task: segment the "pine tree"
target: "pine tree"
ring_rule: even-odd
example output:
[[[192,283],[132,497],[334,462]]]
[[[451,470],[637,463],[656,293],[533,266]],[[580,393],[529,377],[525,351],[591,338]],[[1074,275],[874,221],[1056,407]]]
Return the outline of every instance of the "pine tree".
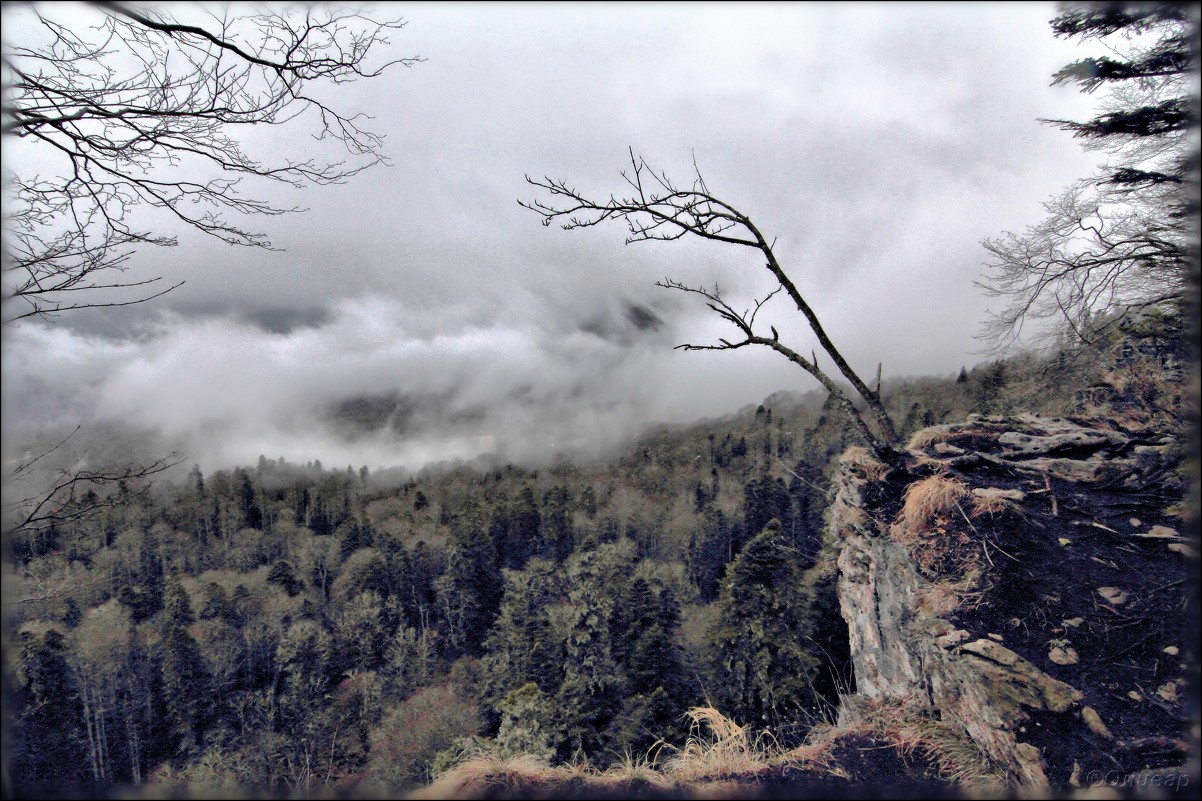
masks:
[[[730,526],[721,510],[712,508],[705,511],[700,529],[692,537],[690,547],[690,559],[694,584],[698,589],[702,601],[708,602],[717,598],[720,590],[721,580],[727,565],[732,558],[732,543]]]
[[[304,584],[295,576],[295,572],[291,564],[285,560],[279,560],[273,565],[266,578],[267,583],[281,586],[290,597],[297,595],[303,588]]]
[[[84,767],[87,761],[81,722],[83,717],[70,669],[65,659],[66,643],[58,631],[51,629],[40,635],[27,631],[19,633],[20,655],[13,681],[13,695],[11,709],[11,743],[4,749],[17,797],[67,797],[82,792],[86,782]]]
[[[496,739],[497,748],[501,756],[507,758],[521,756],[534,757],[549,762],[553,761],[561,736],[554,728],[554,709],[549,698],[540,690],[537,684],[530,682],[506,694],[497,706],[501,717]]]
[[[469,499],[454,520],[447,546],[447,571],[434,583],[450,649],[478,655],[483,645],[485,637],[497,614],[503,592],[503,580],[497,562],[497,557],[482,510],[476,501]]]
[[[540,555],[559,561],[565,560],[575,547],[575,535],[571,511],[572,495],[566,486],[557,485],[548,490],[543,499],[543,510],[540,531],[541,538]]]
[[[802,572],[796,551],[781,530],[779,521],[773,520],[744,548],[729,569],[720,598],[720,620],[715,635],[715,677],[723,706],[720,711],[738,721],[775,728],[794,723],[814,713],[817,703],[811,682],[819,661],[804,646],[810,623],[800,585]]]
[[[1093,345],[1102,331],[1132,312],[1182,319],[1189,311],[1183,302],[1196,296],[1196,222],[1198,207],[1197,83],[1199,19],[1196,3],[1071,3],[1050,23],[1055,36],[1096,42],[1107,54],[1071,62],[1054,75],[1053,84],[1074,84],[1086,94],[1106,86],[1097,115],[1085,121],[1046,120],[1082,140],[1084,148],[1108,155],[1093,176],[1081,179],[1044,204],[1048,216],[1021,234],[1009,233],[982,243],[991,256],[983,286],[989,294],[1004,298],[1007,305],[985,324],[983,333],[1002,348],[1016,342],[1028,323],[1045,318],[1058,322],[1056,328],[1043,327],[1045,343],[1068,331],[1078,344]]]
[[[499,516],[497,530],[494,534],[494,540],[504,567],[517,570],[522,569],[526,562],[535,552],[538,546],[542,516],[532,489],[526,485],[509,505],[503,518]]]
[[[563,643],[556,640],[548,613],[559,594],[557,573],[554,563],[537,557],[530,560],[524,571],[506,571],[504,596],[498,617],[486,641],[484,699],[495,707],[504,696],[528,683],[534,683],[543,694],[554,696],[562,681]]]
[[[564,679],[557,696],[557,725],[563,734],[558,753],[562,761],[605,755],[614,744],[609,727],[620,711],[625,693],[613,655],[609,622],[614,601],[610,589],[617,580],[619,552],[610,545],[577,556],[568,571],[574,587],[569,592],[570,622],[564,659]]]
[[[211,701],[208,688],[209,677],[198,645],[190,633],[183,627],[175,626],[168,631],[162,643],[161,677],[166,721],[172,751],[182,763],[197,754]]]
[[[165,628],[180,627],[186,627],[195,622],[195,618],[189,597],[178,576],[171,576],[166,582],[163,604],[163,624]]]
[[[263,527],[263,515],[258,502],[257,493],[249,474],[246,470],[239,468],[235,471],[235,479],[237,486],[238,499],[242,516],[240,528],[246,528],[258,530]]]
[[[615,610],[615,618],[623,628],[614,630],[613,651],[622,668],[627,696],[621,714],[611,725],[614,730],[613,738],[621,750],[644,754],[659,739],[680,743],[688,733],[684,720],[684,712],[696,702],[696,689],[687,678],[683,656],[675,636],[680,620],[680,609],[670,589],[664,588],[656,596],[644,580],[635,579]]]

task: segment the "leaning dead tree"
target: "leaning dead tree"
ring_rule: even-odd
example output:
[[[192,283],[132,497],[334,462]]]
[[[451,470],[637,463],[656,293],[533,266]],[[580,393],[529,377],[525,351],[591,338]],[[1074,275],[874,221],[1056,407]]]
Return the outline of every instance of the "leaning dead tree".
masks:
[[[247,12],[236,6],[145,5],[108,2],[78,4],[5,3],[3,52],[6,225],[3,246],[4,322],[86,308],[121,306],[144,302],[173,289],[158,278],[126,279],[123,274],[136,247],[174,245],[180,230],[192,229],[234,245],[271,248],[271,241],[240,221],[248,215],[276,215],[299,209],[276,204],[256,192],[271,183],[294,186],[335,184],[384,159],[381,136],[367,127],[368,115],[340,107],[338,86],[421,60],[378,57],[401,20],[382,20],[338,7],[268,7]],[[292,160],[262,141],[263,157],[245,143],[249,127],[285,126],[313,137],[304,156]]]
[[[897,431],[879,396],[879,373],[876,387],[871,387],[855,372],[827,334],[818,317],[779,262],[772,244],[749,217],[712,194],[695,163],[692,184],[679,186],[664,173],[653,169],[630,149],[631,168],[621,173],[630,189],[629,195],[590,198],[568,185],[564,180],[526,178],[528,183],[549,193],[551,200],[518,201],[523,206],[541,215],[545,226],[557,220],[565,230],[592,227],[610,220],[624,220],[628,229],[627,243],[650,241],[672,241],[690,236],[756,250],[778,286],[745,311],[738,311],[724,299],[718,287],[692,286],[670,278],[657,282],[658,286],[700,296],[711,310],[735,329],[739,336],[709,344],[683,344],[676,347],[685,350],[735,350],[750,346],[762,346],[777,352],[818,380],[856,427],[866,444],[879,456],[888,457],[898,445]],[[757,328],[757,315],[764,305],[782,291],[792,301],[837,372],[833,375],[821,367],[813,348],[808,356],[784,343],[775,327]],[[839,383],[839,376],[848,383],[867,409],[862,411]]]

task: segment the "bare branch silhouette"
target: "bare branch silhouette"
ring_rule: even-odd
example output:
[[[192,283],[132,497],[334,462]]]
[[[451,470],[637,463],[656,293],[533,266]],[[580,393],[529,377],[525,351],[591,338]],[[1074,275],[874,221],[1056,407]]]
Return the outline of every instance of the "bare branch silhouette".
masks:
[[[5,537],[42,531],[54,526],[86,518],[103,509],[114,507],[149,489],[151,477],[180,463],[183,459],[174,454],[143,464],[125,465],[117,468],[93,470],[83,467],[87,455],[76,456],[67,463],[47,468],[44,461],[56,453],[79,431],[79,426],[64,439],[15,465],[6,476],[6,491],[20,497],[5,500]],[[75,496],[78,490],[124,484],[125,493],[111,492],[103,496],[93,494],[82,499]],[[21,496],[21,485],[31,481],[38,489]]]
[[[519,201],[520,205],[541,215],[544,226],[558,221],[564,230],[592,227],[611,220],[624,220],[628,230],[627,243],[647,241],[673,241],[689,236],[751,248],[757,251],[779,286],[747,311],[740,313],[727,304],[716,287],[712,291],[666,278],[658,286],[699,295],[718,316],[735,326],[744,337],[739,341],[720,340],[718,345],[682,345],[684,350],[731,350],[750,345],[766,346],[785,356],[823,383],[854,422],[867,443],[879,454],[886,455],[898,444],[897,432],[878,394],[858,376],[828,336],[812,308],[780,264],[771,244],[750,218],[711,193],[694,159],[694,178],[689,186],[676,185],[664,172],[657,171],[630,149],[631,168],[621,173],[631,193],[593,199],[562,180],[525,178],[529,184],[550,194],[551,200]],[[770,338],[755,333],[752,327],[759,309],[782,289],[793,303],[838,371],[867,406],[876,425],[875,432],[833,377],[818,368],[816,359],[807,360],[782,343],[774,327]]]
[[[5,4],[3,134],[37,150],[40,173],[11,171],[6,177],[9,205],[3,251],[5,321],[48,316],[75,309],[132,305],[158,297],[180,285],[160,284],[161,279],[123,280],[128,260],[138,245],[176,245],[175,229],[190,228],[234,245],[271,248],[272,242],[237,219],[249,215],[277,215],[300,210],[247,194],[258,181],[294,186],[337,184],[373,165],[385,162],[381,135],[369,129],[370,116],[333,107],[322,88],[379,75],[390,67],[414,65],[420,58],[375,59],[388,44],[387,34],[406,23],[333,8],[270,10],[244,15],[190,9],[198,24],[178,21],[167,10],[95,1],[91,19],[38,4]],[[314,157],[268,163],[250,154],[236,136],[241,127],[261,125],[307,128],[315,139],[337,144],[345,156],[331,161]],[[167,228],[149,227],[136,212],[147,207],[164,213]]]

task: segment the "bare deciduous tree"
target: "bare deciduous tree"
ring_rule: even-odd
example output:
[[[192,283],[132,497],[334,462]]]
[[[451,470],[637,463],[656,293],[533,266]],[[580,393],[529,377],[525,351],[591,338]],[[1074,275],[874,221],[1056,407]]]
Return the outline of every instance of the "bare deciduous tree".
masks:
[[[658,240],[673,241],[689,236],[750,248],[757,251],[779,286],[754,303],[754,308],[739,312],[724,299],[718,287],[691,286],[669,278],[656,285],[700,296],[711,310],[737,330],[739,338],[718,340],[716,344],[682,344],[677,347],[686,350],[735,350],[749,346],[762,346],[777,352],[820,381],[855,425],[865,442],[882,458],[890,455],[899,442],[895,427],[881,400],[878,381],[876,388],[869,387],[856,373],[830,339],[817,316],[779,262],[771,243],[748,216],[712,194],[695,163],[691,185],[677,186],[665,173],[654,170],[630,149],[631,168],[621,173],[632,193],[625,197],[589,198],[563,180],[525,178],[528,183],[551,194],[552,201],[519,201],[521,205],[542,215],[544,226],[558,220],[565,230],[596,226],[610,220],[624,220],[629,232],[627,243]],[[756,316],[764,304],[783,291],[801,313],[820,346],[835,365],[835,376],[821,368],[813,350],[808,357],[782,342],[777,330],[770,326],[768,332],[756,329]],[[841,375],[867,407],[867,417],[837,380]]]
[[[333,7],[277,9],[239,15],[226,8],[183,7],[183,22],[163,7],[95,1],[84,5],[4,4],[3,134],[21,149],[6,176],[6,228],[3,251],[5,321],[44,317],[68,310],[137,304],[171,291],[159,279],[123,280],[122,272],[137,245],[175,245],[173,229],[190,228],[237,246],[272,247],[267,238],[236,220],[243,215],[275,215],[295,210],[246,193],[246,178],[298,186],[337,183],[382,160],[381,137],[365,126],[368,116],[332,106],[328,87],[378,75],[393,65],[413,65],[418,58],[377,59],[390,31],[403,27],[401,20],[377,21],[366,15]],[[341,156],[268,162],[254,156],[237,137],[242,128],[259,125],[296,127],[323,141],[312,148],[340,146]],[[157,209],[165,219],[149,227],[138,207]]]
[[[1112,55],[1075,61],[1054,74],[1053,84],[1075,84],[1086,93],[1107,86],[1098,114],[1088,121],[1044,120],[1082,139],[1085,149],[1106,153],[1109,158],[1093,177],[1077,182],[1044,204],[1046,219],[1020,233],[1008,233],[982,242],[990,257],[981,287],[1005,304],[984,325],[980,336],[1001,352],[1022,341],[1028,323],[1050,322],[1053,326],[1037,331],[1034,340],[1055,340],[1066,328],[1072,341],[1089,342],[1108,325],[1132,311],[1153,310],[1179,316],[1189,285],[1190,247],[1196,236],[1198,147],[1197,94],[1198,14],[1189,4],[1101,3],[1069,5],[1051,24],[1055,35],[1102,42]]]
[[[982,336],[1002,352],[1021,340],[1026,322],[1055,320],[1068,329],[1074,340],[1089,343],[1096,334],[1096,314],[1117,314],[1165,306],[1182,298],[1187,284],[1187,256],[1182,227],[1174,221],[1165,219],[1158,205],[1139,198],[1105,196],[1090,179],[1078,182],[1043,205],[1048,217],[1019,234],[1009,232],[981,243],[990,255],[986,281],[979,284],[989,296],[1006,299],[1008,305],[991,316],[982,329]]]

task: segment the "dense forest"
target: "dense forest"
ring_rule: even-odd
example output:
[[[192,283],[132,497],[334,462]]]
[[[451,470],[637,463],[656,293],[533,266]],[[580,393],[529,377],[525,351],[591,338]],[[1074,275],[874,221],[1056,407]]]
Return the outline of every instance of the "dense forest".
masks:
[[[448,465],[390,482],[354,466],[335,469],[261,457],[255,465],[207,472],[195,465],[184,480],[115,487],[115,499],[82,493],[71,504],[121,501],[77,522],[9,540],[7,585],[16,588],[7,706],[14,717],[5,749],[13,787],[20,795],[102,793],[127,785],[179,783],[197,793],[251,788],[300,796],[326,788],[395,791],[428,781],[434,772],[470,753],[531,754],[558,763],[605,764],[684,740],[688,708],[709,705],[788,746],[833,714],[839,694],[852,690],[845,628],[834,595],[833,551],[823,529],[832,459],[856,442],[854,430],[817,394],[780,393],[726,418],[649,432],[619,458],[587,465]],[[1022,408],[1054,413],[1080,411],[1094,393],[1119,385],[1154,412],[1162,384],[1137,351],[1121,371],[1101,376],[1097,348],[984,363],[955,377],[895,381],[882,393],[906,436],[930,424]]]
[[[419,470],[297,463],[263,453],[254,465],[150,463],[78,470],[51,466],[58,445],[10,456],[4,512],[3,793],[15,797],[389,796],[415,788],[471,757],[523,757],[550,766],[655,765],[663,753],[685,748],[699,710],[748,741],[790,750],[835,720],[856,688],[835,537],[829,530],[837,459],[876,467],[878,484],[906,457],[932,474],[906,489],[905,506],[967,513],[955,503],[923,502],[936,489],[966,493],[921,448],[965,454],[931,426],[1031,412],[1132,429],[1131,458],[1157,460],[1195,481],[1191,504],[1153,510],[1196,524],[1196,440],[1186,461],[1181,434],[1196,423],[1197,377],[1183,327],[1197,322],[1197,13],[1180,5],[1094,4],[1065,9],[1052,23],[1054,36],[1090,42],[1121,34],[1129,46],[1065,65],[1052,83],[1111,92],[1091,121],[1048,120],[1110,159],[1047,203],[1044,223],[982,242],[990,258],[981,287],[1003,305],[981,332],[997,353],[1014,353],[1029,326],[1041,347],[940,377],[865,381],[841,354],[774,250],[776,238],[712,193],[694,158],[695,181],[677,184],[630,149],[626,196],[581,193],[563,179],[525,178],[542,198],[518,203],[568,231],[621,220],[631,242],[692,238],[744,249],[771,275],[773,288],[746,308],[710,286],[668,278],[658,283],[713,311],[729,338],[685,342],[683,350],[770,349],[823,386],[804,395],[784,390],[725,417],[642,431],[614,456],[442,462]],[[306,83],[343,85],[424,59],[406,55],[369,67],[366,55],[406,23],[333,9],[250,14],[251,39],[227,18],[214,32],[124,4],[94,3],[96,43],[34,6],[20,47],[6,46],[5,133],[68,154],[62,179],[14,175],[15,262],[6,246],[5,324],[46,322],[62,312],[142,304],[177,288],[122,276],[134,247],[178,244],[172,228],[143,233],[125,213],[140,204],[227,244],[270,249],[270,239],[221,213],[280,215],[293,206],[240,194],[242,178],[332,186],[386,159],[361,110],[328,107]],[[306,141],[340,145],[354,158],[258,161],[244,153],[232,127],[293,123],[309,111],[317,125]],[[403,445],[404,396],[342,397],[329,408],[330,431],[371,431]],[[758,312],[782,291],[819,345],[802,348]],[[1120,743],[1080,692],[1053,712],[1075,714],[1104,750]],[[1120,612],[1128,592],[1094,583],[1083,594],[1122,621],[1103,633],[1148,624]],[[1195,561],[1196,549],[1175,530],[1127,516],[1130,529]],[[1053,664],[1079,664],[1066,634],[1085,618],[1054,619]],[[1168,682],[1126,697],[1176,714],[1178,683]],[[995,508],[1023,520],[1023,489],[984,487]],[[988,625],[970,645],[1027,666]],[[997,732],[1022,719],[1055,740],[1053,717],[998,718]],[[1045,453],[1077,453],[1080,433],[1059,436]],[[966,775],[936,760],[921,768],[952,782]],[[1081,785],[1071,758],[1056,786]],[[970,635],[944,620],[935,641]],[[1041,768],[1024,779],[1036,791],[1052,786]],[[1121,533],[1093,519],[1068,521],[1115,535]],[[1183,654],[1176,642],[1155,651],[1155,660]],[[197,381],[198,395],[223,381],[208,374]],[[1059,516],[1049,470],[1042,490]],[[1152,634],[1098,664],[1141,649]],[[1099,534],[1057,538],[1060,548]],[[143,66],[118,79],[119,62]],[[1016,686],[997,680],[1009,704]],[[1136,744],[1164,749],[1161,735]]]

